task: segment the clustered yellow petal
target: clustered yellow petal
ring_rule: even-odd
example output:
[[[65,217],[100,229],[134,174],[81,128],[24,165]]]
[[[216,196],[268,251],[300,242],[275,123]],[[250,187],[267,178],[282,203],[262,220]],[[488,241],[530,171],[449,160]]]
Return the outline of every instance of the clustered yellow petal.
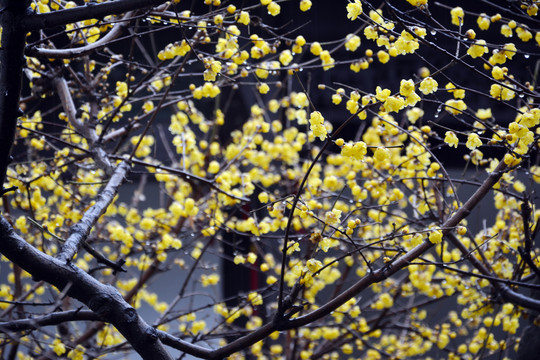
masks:
[[[320,140],[325,140],[327,135],[327,130],[325,126],[324,125],[324,119],[320,112],[316,111],[315,111],[310,114],[309,124],[310,122],[310,128],[314,135],[315,136],[320,138]]]
[[[356,20],[359,15],[362,14],[362,4],[360,0],[354,0],[354,2],[348,4],[347,7],[347,18],[351,20]]]

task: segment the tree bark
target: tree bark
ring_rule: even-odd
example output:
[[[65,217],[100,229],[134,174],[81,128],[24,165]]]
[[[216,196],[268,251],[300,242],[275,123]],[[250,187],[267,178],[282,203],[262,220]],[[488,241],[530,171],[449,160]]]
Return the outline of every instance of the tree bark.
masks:
[[[22,71],[24,64],[24,53],[26,32],[21,29],[20,24],[25,14],[28,4],[28,0],[0,0],[0,27],[1,31],[0,42],[0,183],[2,187],[6,179],[6,172],[11,159],[10,155],[12,146],[14,141],[17,118],[21,115],[19,109],[19,101],[22,83]]]
[[[0,252],[11,261],[18,265],[33,276],[35,280],[43,280],[51,284],[60,290],[69,285],[68,295],[87,305],[97,316],[110,323],[121,333],[143,359],[172,359],[161,343],[156,329],[150,326],[140,318],[135,309],[125,301],[119,292],[112,286],[103,284],[71,263],[66,263],[41,252],[36,249],[15,233],[13,229],[4,217],[0,217]]]

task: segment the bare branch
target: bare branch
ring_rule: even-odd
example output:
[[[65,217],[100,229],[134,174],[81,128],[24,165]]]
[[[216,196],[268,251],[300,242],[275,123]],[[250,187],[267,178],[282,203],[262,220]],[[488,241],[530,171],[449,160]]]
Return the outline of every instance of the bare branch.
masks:
[[[71,234],[65,242],[60,252],[57,256],[59,260],[67,262],[71,260],[88,236],[92,228],[110,204],[117,193],[119,188],[125,180],[125,177],[129,170],[129,164],[125,162],[121,162],[117,167],[113,175],[105,188],[100,194],[95,204],[87,210],[81,220],[71,228]]]
[[[87,320],[92,321],[101,320],[94,311],[84,310],[69,310],[71,311],[57,312],[34,318],[16,320],[4,322],[0,322],[0,329],[2,332],[13,331],[20,331],[37,329],[44,326],[57,325],[64,322],[73,321],[81,321]]]
[[[108,15],[114,14],[118,14],[138,9],[149,8],[157,6],[165,2],[165,0],[118,0],[97,4],[89,2],[84,6],[78,6],[74,8],[55,11],[47,13],[30,15],[24,18],[21,22],[22,28],[26,31],[30,31],[64,25],[78,21],[94,18],[101,18]]]
[[[102,48],[108,45],[110,45],[111,41],[119,37],[135,13],[132,11],[125,14],[119,22],[115,24],[113,28],[104,36],[95,42],[78,48],[58,49],[52,49],[37,47],[35,46],[31,47],[26,50],[27,55],[37,57],[71,59],[86,55],[94,51]]]
[[[111,175],[113,170],[107,155],[98,142],[97,144],[98,137],[94,128],[83,123],[77,118],[76,108],[66,80],[62,77],[56,77],[54,82],[64,109],[68,117],[69,121],[75,129],[78,132],[85,138],[86,138],[90,146],[93,157],[97,165],[109,175]]]

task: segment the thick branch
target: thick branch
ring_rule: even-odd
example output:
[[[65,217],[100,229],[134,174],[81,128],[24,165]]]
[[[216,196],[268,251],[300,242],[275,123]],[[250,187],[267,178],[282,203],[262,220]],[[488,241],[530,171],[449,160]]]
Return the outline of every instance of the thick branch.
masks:
[[[82,244],[88,236],[92,228],[111,203],[125,179],[125,177],[129,170],[129,165],[125,162],[121,162],[117,167],[105,188],[101,191],[95,204],[86,211],[80,221],[71,228],[71,234],[65,242],[57,258],[62,261],[69,262],[77,252]]]
[[[77,267],[43,253],[39,251],[29,244],[18,235],[4,217],[0,217],[0,253],[32,275],[36,279],[45,281],[62,290],[69,284],[68,295],[80,301],[90,308],[97,316],[113,325],[126,339],[143,359],[172,359],[163,346],[159,339],[157,331],[141,319],[134,308],[125,301],[117,290],[112,286],[103,284]]]
[[[60,10],[47,13],[28,15],[22,22],[22,27],[27,31],[39,30],[68,24],[83,20],[94,18],[98,19],[108,15],[119,14],[139,9],[155,7],[165,2],[165,0],[118,0],[97,4],[89,2],[84,6],[79,6],[69,9]]]
[[[4,0],[0,2],[2,11],[0,18],[0,28],[2,29],[0,41],[0,152],[0,191],[5,181],[7,168],[10,162],[10,154],[12,145],[14,141],[17,118],[21,115],[19,112],[19,102],[22,80],[22,71],[24,64],[24,60],[23,55],[26,33],[20,29],[19,23],[25,12],[27,7],[27,1],[19,0]]]

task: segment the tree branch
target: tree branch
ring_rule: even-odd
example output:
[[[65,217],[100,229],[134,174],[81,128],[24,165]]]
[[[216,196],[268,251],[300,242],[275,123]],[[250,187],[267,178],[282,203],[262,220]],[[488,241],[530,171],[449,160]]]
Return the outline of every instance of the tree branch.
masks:
[[[0,252],[10,260],[32,275],[36,279],[45,281],[62,290],[66,285],[71,284],[67,294],[83,303],[99,317],[113,325],[126,339],[143,359],[172,359],[159,339],[157,331],[141,319],[134,308],[125,301],[117,290],[112,286],[103,284],[77,267],[43,253],[39,251],[19,236],[4,217],[0,215]]]
[[[83,6],[79,6],[69,9],[59,10],[47,13],[29,15],[22,20],[21,24],[24,32],[49,28],[68,24],[83,20],[94,18],[101,18],[108,15],[119,14],[134,10],[154,7],[163,3],[167,0],[119,0],[96,4],[90,2]]]
[[[113,28],[104,36],[95,42],[77,48],[59,49],[51,49],[34,46],[26,49],[26,54],[30,56],[49,58],[57,58],[70,59],[80,57],[88,54],[95,50],[102,48],[111,44],[112,41],[121,35],[126,26],[135,13],[131,11],[125,14],[119,22],[115,24]]]
[[[45,326],[57,325],[64,322],[73,321],[85,321],[83,320],[91,321],[102,320],[97,314],[92,311],[86,310],[69,310],[71,311],[57,312],[34,318],[22,319],[4,322],[0,322],[0,332],[33,330]]]
[[[26,32],[21,30],[19,26],[20,19],[24,16],[27,6],[28,1],[18,0],[3,0],[1,3],[2,12],[0,16],[0,28],[2,29],[0,41],[0,88],[0,190],[2,190],[6,177],[7,168],[11,160],[10,155],[12,145],[14,141],[17,118],[21,115],[19,111],[19,102],[22,80],[22,69],[25,63],[23,56],[25,42]]]
[[[62,261],[69,262],[77,252],[82,244],[88,236],[92,228],[110,204],[117,193],[120,186],[122,185],[129,170],[129,164],[125,162],[121,162],[117,167],[105,188],[101,191],[95,204],[86,211],[80,221],[71,228],[71,234],[65,242],[57,258]]]
[[[66,80],[62,77],[58,77],[54,79],[54,83],[66,114],[70,123],[78,133],[79,133],[88,141],[93,158],[99,168],[103,169],[108,175],[112,175],[113,169],[106,153],[98,142],[98,137],[94,128],[89,126],[78,119],[76,113],[77,111]]]
[[[312,322],[329,314],[348,300],[373,284],[382,281],[408,265],[411,261],[417,258],[434,245],[426,239],[424,242],[411,250],[391,263],[365,276],[345,291],[324,305],[308,314],[291,320],[286,323],[286,328],[296,328]],[[471,197],[455,212],[453,216],[444,223],[441,228],[444,236],[447,236],[463,219],[467,217],[476,206],[499,180],[507,168],[506,164],[501,160],[498,165]],[[506,285],[495,282],[496,288],[506,294],[506,300],[528,308],[540,310],[540,301],[526,297],[516,293],[509,296],[511,291]],[[450,239],[462,252],[469,253],[460,242],[454,243],[450,235]],[[470,259],[477,259],[470,255]]]

